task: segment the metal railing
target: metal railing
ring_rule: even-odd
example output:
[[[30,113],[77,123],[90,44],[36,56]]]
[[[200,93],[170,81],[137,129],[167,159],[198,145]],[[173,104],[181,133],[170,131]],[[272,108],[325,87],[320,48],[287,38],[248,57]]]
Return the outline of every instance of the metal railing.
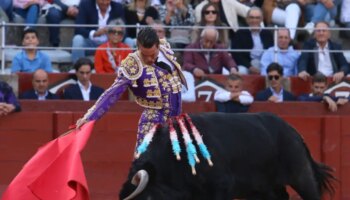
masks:
[[[5,53],[6,49],[24,49],[29,48],[24,46],[10,46],[6,44],[6,29],[9,27],[24,27],[28,26],[35,27],[58,27],[62,28],[66,27],[70,28],[85,27],[98,27],[97,25],[65,24],[34,24],[12,23],[7,23],[4,21],[2,21],[0,26],[2,35],[1,40],[1,74],[5,74]],[[186,51],[207,52],[219,52],[223,51],[232,52],[251,52],[251,49],[234,49],[230,48],[224,49],[205,49],[173,48],[173,51],[180,51],[184,52]],[[96,48],[78,47],[67,47],[62,46],[58,47],[40,46],[34,47],[42,50],[69,50],[67,51],[76,50],[96,50]],[[279,27],[276,26],[272,27],[261,27],[261,29],[270,30],[274,31],[274,47],[275,61],[276,59],[276,54],[281,51],[277,47],[277,30],[284,27]],[[193,29],[191,30],[205,28],[205,26],[168,26],[164,25],[164,29]],[[349,31],[350,33],[350,28],[329,27],[329,31]],[[136,28],[138,29],[147,26],[139,25],[124,25],[121,27],[128,28]],[[344,49],[342,50],[329,50],[329,52],[335,52],[339,53],[350,52],[350,49]],[[302,52],[316,52],[319,50],[304,50],[300,49],[295,51]],[[219,26],[215,29],[225,29],[229,30],[232,28],[228,26]],[[114,50],[125,50],[130,48],[108,48]],[[239,29],[251,29],[248,27],[239,27]],[[304,30],[306,29],[298,27],[296,30]],[[108,27],[118,27],[115,25],[109,25]],[[107,49],[106,47],[101,49]],[[132,50],[136,50],[134,47]],[[264,49],[260,51],[265,51]]]

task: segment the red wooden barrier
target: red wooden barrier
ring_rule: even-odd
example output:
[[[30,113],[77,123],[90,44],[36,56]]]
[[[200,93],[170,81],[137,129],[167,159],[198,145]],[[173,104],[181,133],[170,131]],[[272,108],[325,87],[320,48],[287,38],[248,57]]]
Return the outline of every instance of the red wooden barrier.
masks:
[[[336,113],[330,113],[322,104],[316,103],[303,104],[297,103],[283,103],[285,109],[279,108],[282,104],[260,103],[251,109],[259,112],[258,108],[276,113],[281,116],[302,134],[314,157],[317,161],[322,161],[336,169],[336,175],[340,181],[335,200],[350,200],[350,126],[349,105],[342,108]],[[117,195],[121,185],[126,178],[132,157],[136,138],[136,127],[140,112],[132,112],[118,111],[128,108],[120,107],[110,112],[97,122],[93,133],[83,153],[84,164],[91,194],[91,200],[118,199]],[[53,112],[50,105],[42,106],[50,112],[27,111],[31,103],[27,102],[23,104],[25,112],[17,113],[0,119],[0,147],[1,151],[0,158],[0,195],[9,183],[19,171],[22,166],[35,152],[38,147],[61,134],[83,114],[85,110],[70,112]],[[192,112],[205,111],[208,109],[202,106]],[[71,106],[76,106],[66,101],[66,111]],[[79,102],[88,107],[92,103],[84,102]],[[126,103],[125,105],[136,107],[134,103]],[[187,107],[193,107],[189,103]]]

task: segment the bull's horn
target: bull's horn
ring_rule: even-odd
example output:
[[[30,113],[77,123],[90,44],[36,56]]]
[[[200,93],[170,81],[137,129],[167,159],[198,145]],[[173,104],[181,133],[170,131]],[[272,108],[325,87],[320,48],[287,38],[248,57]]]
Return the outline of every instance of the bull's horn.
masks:
[[[130,200],[132,199],[142,192],[145,188],[146,187],[149,180],[149,176],[147,172],[148,171],[141,169],[143,170],[139,170],[133,177],[131,181],[131,183],[137,187],[133,193],[132,193],[127,197],[123,199],[125,200]]]

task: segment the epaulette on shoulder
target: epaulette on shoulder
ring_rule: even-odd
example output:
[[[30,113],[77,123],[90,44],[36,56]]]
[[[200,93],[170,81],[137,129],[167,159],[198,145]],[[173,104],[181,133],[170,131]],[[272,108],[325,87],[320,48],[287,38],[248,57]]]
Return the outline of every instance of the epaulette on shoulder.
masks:
[[[120,71],[124,76],[130,80],[136,80],[142,75],[143,67],[141,62],[136,53],[131,53],[133,54],[129,54],[122,62],[120,67]]]

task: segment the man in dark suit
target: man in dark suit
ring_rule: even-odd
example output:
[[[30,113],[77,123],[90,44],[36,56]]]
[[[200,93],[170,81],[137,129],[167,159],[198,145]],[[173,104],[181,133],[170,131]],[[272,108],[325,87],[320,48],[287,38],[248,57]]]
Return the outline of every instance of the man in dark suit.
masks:
[[[191,72],[194,76],[198,77],[202,77],[208,74],[222,74],[223,67],[227,68],[231,73],[237,73],[236,64],[230,54],[223,50],[221,51],[212,52],[208,51],[185,51],[184,54],[184,66],[183,66],[185,70]],[[224,47],[218,43],[218,38],[219,34],[217,30],[211,27],[207,27],[202,30],[200,41],[194,43],[187,46],[186,49],[199,49],[203,50],[210,49],[224,49]]]
[[[266,89],[257,93],[256,97],[256,101],[268,101],[278,103],[276,102],[291,101],[295,101],[296,97],[292,94],[284,89],[282,85],[283,77],[283,67],[277,63],[272,63],[268,66],[267,71],[267,76],[270,87]]]
[[[317,50],[317,52],[303,52],[300,57],[298,63],[298,76],[305,80],[309,77],[312,76],[318,72],[320,72],[326,76],[333,76],[333,82],[340,82],[343,78],[349,71],[349,66],[342,52],[329,52],[335,50],[341,50],[341,46],[335,43],[330,40],[331,34],[329,30],[329,26],[327,22],[318,22],[315,26],[314,38],[309,41],[305,42],[304,46],[304,50]]]
[[[68,87],[64,90],[64,99],[71,99],[88,101],[93,100],[97,100],[99,97],[104,91],[102,88],[92,85],[91,81],[90,80],[91,75],[91,71],[93,67],[93,64],[91,60],[87,58],[80,58],[75,64],[74,66],[76,71],[77,80],[77,84],[72,85]]]
[[[45,70],[41,69],[37,69],[33,74],[33,76],[32,83],[33,89],[30,90],[25,92],[21,95],[20,94],[20,99],[33,99],[42,100],[59,99],[57,95],[52,93],[49,90],[48,92],[49,81],[48,74]]]
[[[263,15],[261,9],[257,7],[253,7],[248,11],[246,19],[250,29],[242,29],[237,31],[232,39],[232,43],[231,45],[232,49],[240,49],[249,50],[251,51],[239,52],[232,52],[232,55],[236,62],[238,66],[240,74],[260,74],[260,60],[264,49],[268,49],[269,47],[273,46],[273,36],[270,30],[262,30],[260,27],[263,19]]]
[[[123,6],[119,3],[113,2],[110,0],[82,0],[79,5],[79,12],[76,18],[76,24],[82,24],[95,25],[99,27],[77,27],[75,31],[75,35],[72,44],[73,48],[90,47],[96,47],[106,42],[107,42],[107,25],[111,20],[115,19],[120,18],[124,20],[124,13]],[[85,57],[85,51],[77,49],[72,49],[72,57],[74,63],[81,57]],[[93,55],[94,51],[87,51],[86,53]]]

